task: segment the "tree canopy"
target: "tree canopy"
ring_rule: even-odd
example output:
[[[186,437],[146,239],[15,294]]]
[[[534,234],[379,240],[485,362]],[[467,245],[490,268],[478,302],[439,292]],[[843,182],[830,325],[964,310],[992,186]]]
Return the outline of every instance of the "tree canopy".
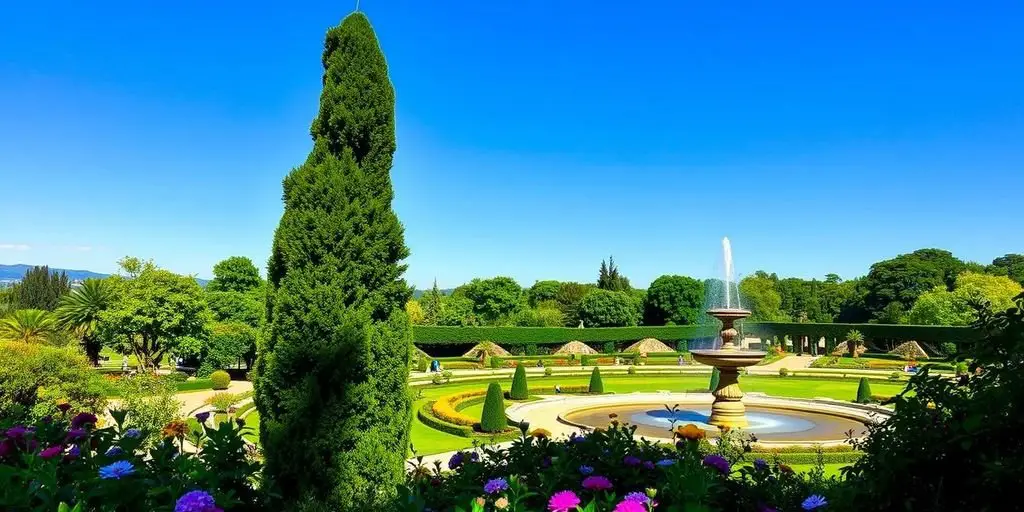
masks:
[[[33,309],[49,311],[56,309],[62,296],[70,291],[70,282],[65,272],[51,272],[48,266],[35,266],[27,270],[21,281],[14,285],[12,292],[13,309]]]
[[[213,268],[214,278],[207,285],[207,291],[213,291],[248,292],[261,286],[263,282],[258,269],[249,258],[240,256],[232,256],[216,264]]]
[[[617,292],[600,289],[586,295],[580,302],[578,313],[585,327],[605,327],[636,326],[639,320],[639,309],[634,298],[625,292]]]
[[[653,281],[647,291],[644,312],[644,324],[649,325],[664,325],[670,322],[676,325],[682,325],[698,323],[703,312],[705,294],[703,282],[686,276],[674,275],[663,275]]]
[[[509,315],[519,307],[523,298],[523,290],[513,278],[500,276],[488,279],[474,279],[469,283],[465,285],[458,291],[473,303],[475,312],[486,322],[492,322],[502,317]]]
[[[610,256],[607,263],[602,259],[597,282],[598,288],[611,291],[627,291],[631,289],[630,283],[628,279],[620,274],[619,270],[614,261],[613,257]]]
[[[1024,285],[1024,254],[1007,254],[993,260],[992,264],[987,267],[985,270],[994,275],[1004,275],[1020,284]]]
[[[975,306],[985,302],[991,312],[1003,311],[1013,306],[1013,298],[1022,292],[1022,286],[1008,277],[987,275],[971,272],[965,272],[957,277],[952,292],[942,286],[938,286],[920,296],[909,312],[908,323],[924,325],[972,325],[977,319],[977,310]]]
[[[871,268],[863,283],[866,291],[864,300],[866,312],[873,319],[892,322],[900,312],[909,311],[920,295],[937,287],[951,288],[955,279],[965,268],[965,263],[955,257],[948,251],[937,249],[921,249],[908,254],[900,255],[892,259],[876,263]]]

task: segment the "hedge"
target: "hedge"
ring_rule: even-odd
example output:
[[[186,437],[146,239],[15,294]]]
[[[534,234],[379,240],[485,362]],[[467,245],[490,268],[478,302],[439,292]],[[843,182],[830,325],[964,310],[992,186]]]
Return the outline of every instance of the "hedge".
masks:
[[[479,419],[470,417],[461,413],[457,409],[460,402],[467,399],[482,396],[486,394],[486,390],[477,390],[473,391],[452,394],[443,396],[433,403],[431,410],[433,415],[439,419],[453,424],[465,426],[472,428],[479,423]]]
[[[474,432],[472,427],[453,424],[445,422],[431,414],[434,402],[427,402],[417,411],[417,415],[420,421],[429,427],[451,434],[463,437],[472,437]]]
[[[780,462],[787,464],[816,464],[818,460],[818,453],[814,452],[803,452],[799,453],[785,452],[755,452],[746,453],[746,459],[751,461],[757,458],[761,458],[769,462],[774,461],[777,455]],[[863,456],[863,452],[850,451],[846,452],[825,452],[821,453],[824,464],[852,464],[856,462]]]
[[[479,424],[480,430],[490,433],[500,433],[508,428],[508,421],[505,414],[505,408],[502,389],[498,383],[492,382],[488,387],[485,401],[483,406],[482,415]]]
[[[833,338],[843,341],[850,330],[859,330],[866,339],[872,339],[929,342],[971,342],[981,338],[982,333],[972,327],[960,326],[933,326],[882,324],[816,323],[750,322],[743,325],[744,336],[767,338],[775,336],[803,336]]]
[[[421,345],[473,344],[483,341],[491,341],[503,346],[527,345],[532,344],[545,345],[560,344],[575,340],[587,343],[619,342],[634,341],[650,337],[665,341],[673,341],[702,338],[716,335],[717,328],[710,325],[689,325],[685,326],[657,326],[594,328],[542,327],[461,327],[439,326],[413,326],[414,344]]]

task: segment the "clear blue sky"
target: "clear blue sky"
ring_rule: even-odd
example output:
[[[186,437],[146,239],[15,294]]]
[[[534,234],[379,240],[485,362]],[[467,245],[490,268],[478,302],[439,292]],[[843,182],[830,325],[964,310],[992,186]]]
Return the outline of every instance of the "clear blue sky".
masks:
[[[987,263],[1006,252],[1024,252],[1024,64],[1024,5],[1020,2],[781,2],[409,1],[361,0],[386,52],[397,93],[398,150],[393,171],[397,210],[406,228],[410,283],[448,287],[478,276],[511,275],[526,286],[537,279],[594,280],[600,260],[612,253],[624,273],[640,286],[666,272],[708,277],[718,266],[720,237],[732,237],[738,273],[764,268],[782,275],[855,277],[875,261],[922,247],[946,247],[960,257]],[[309,150],[308,124],[317,111],[323,35],[352,8],[345,2],[57,2],[5,2],[0,12],[0,263],[31,263],[109,272],[123,254],[149,257],[168,269],[210,277],[212,264],[230,255],[246,255],[263,266],[281,210],[280,180]]]

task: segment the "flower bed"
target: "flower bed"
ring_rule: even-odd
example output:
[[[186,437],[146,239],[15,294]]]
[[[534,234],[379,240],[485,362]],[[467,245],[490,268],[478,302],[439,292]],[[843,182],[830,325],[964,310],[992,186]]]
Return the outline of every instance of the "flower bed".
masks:
[[[476,391],[465,392],[442,396],[438,400],[434,402],[431,408],[432,415],[445,422],[458,425],[473,427],[479,424],[479,419],[470,417],[459,412],[457,407],[459,403],[465,400],[486,395],[486,390],[474,390]]]
[[[88,413],[74,415],[64,406],[60,415],[26,426],[0,423],[0,510],[64,510],[89,511],[97,510],[138,511],[181,511],[214,512],[222,510],[257,510],[259,496],[252,483],[259,466],[250,456],[242,437],[245,428],[242,422],[224,422],[192,432],[184,421],[176,420],[159,432],[147,432],[132,428],[125,413],[113,410],[114,425],[97,429],[98,417]],[[142,449],[150,435],[163,438],[150,450]],[[186,437],[197,450],[182,451]],[[197,415],[202,423],[209,421],[209,413]]]
[[[799,475],[782,462],[782,458],[793,455],[784,450],[762,454],[750,453],[750,444],[728,434],[715,446],[703,440],[704,432],[693,425],[677,429],[677,444],[652,444],[634,437],[634,428],[613,421],[609,428],[559,441],[553,441],[546,435],[528,435],[528,427],[523,428],[521,436],[508,448],[484,448],[481,452],[458,452],[448,461],[447,470],[417,464],[408,474],[406,492],[412,510],[467,510],[480,511],[503,510],[566,512],[581,510],[592,512],[647,512],[651,510],[750,510],[754,511],[811,510],[825,506],[839,480],[825,478],[819,471],[809,478]],[[816,462],[829,456],[852,456],[854,451],[837,451],[814,455]]]

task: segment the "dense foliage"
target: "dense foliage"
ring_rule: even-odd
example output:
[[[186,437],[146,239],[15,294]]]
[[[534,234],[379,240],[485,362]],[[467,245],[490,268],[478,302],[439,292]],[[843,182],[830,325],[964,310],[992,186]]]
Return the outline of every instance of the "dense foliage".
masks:
[[[602,260],[597,281],[597,286],[599,289],[619,292],[626,292],[632,289],[629,280],[621,274],[612,257],[610,256],[607,262]]]
[[[585,327],[610,327],[633,326],[639,324],[639,302],[627,292],[600,289],[586,295],[579,304],[578,315]]]
[[[964,272],[956,277],[952,290],[948,290],[945,286],[939,286],[920,295],[909,312],[908,322],[921,325],[972,325],[977,319],[977,313],[972,303],[984,302],[991,311],[1002,311],[1012,306],[1012,299],[1022,292],[1022,286],[1008,277],[987,275],[973,272]]]
[[[526,373],[524,365],[520,364],[516,366],[510,390],[510,398],[514,400],[526,400],[529,396],[529,392]]]
[[[99,374],[93,371],[88,360],[75,348],[62,348],[12,341],[0,341],[0,419],[19,420],[30,418],[40,418],[57,413],[58,403],[68,403],[77,410],[88,411],[99,411],[105,403],[106,389]]]
[[[242,256],[234,256],[217,263],[213,268],[214,278],[207,285],[207,291],[224,292],[246,292],[258,288],[264,284],[258,269],[250,259]]]
[[[644,325],[664,325],[668,324],[679,325],[694,324],[698,323],[703,313],[705,298],[704,286],[703,282],[686,276],[672,275],[664,275],[653,281],[647,291],[644,312]]]
[[[87,279],[78,287],[61,297],[56,313],[58,321],[66,328],[75,333],[81,341],[83,349],[93,364],[98,364],[102,343],[97,331],[101,318],[101,313],[110,307],[115,298],[114,291],[107,279]]]
[[[258,357],[255,400],[262,420],[260,438],[266,458],[265,471],[280,497],[279,506],[287,509],[376,510],[391,498],[402,475],[412,408],[406,386],[411,344],[408,320],[403,309],[412,292],[402,278],[406,266],[400,263],[407,256],[402,227],[392,209],[391,162],[394,146],[394,95],[383,54],[367,18],[357,11],[328,31],[323,55],[324,75],[319,114],[312,124],[314,147],[305,163],[292,171],[284,181],[284,213],[275,234],[268,270],[270,336]]]
[[[27,270],[21,281],[13,286],[10,292],[10,300],[12,304],[12,309],[34,309],[52,311],[57,307],[61,297],[70,291],[70,282],[65,272],[56,273],[50,271],[49,266],[35,266]]]
[[[1024,298],[1022,294],[1013,308],[994,314],[979,306],[979,326],[986,338],[964,348],[963,353],[971,358],[970,371],[956,379],[930,374],[927,370],[911,378],[907,391],[892,399],[897,412],[890,420],[872,429],[866,441],[858,445],[867,455],[848,471],[850,501],[858,503],[860,511],[914,510],[973,511],[1014,509],[1006,497],[992,490],[1013,488],[1024,473],[1024,445],[1018,439],[1024,424]]]
[[[503,392],[500,386],[497,382],[491,382],[488,387],[484,403],[480,420],[480,427],[483,432],[501,432],[507,428]]]

